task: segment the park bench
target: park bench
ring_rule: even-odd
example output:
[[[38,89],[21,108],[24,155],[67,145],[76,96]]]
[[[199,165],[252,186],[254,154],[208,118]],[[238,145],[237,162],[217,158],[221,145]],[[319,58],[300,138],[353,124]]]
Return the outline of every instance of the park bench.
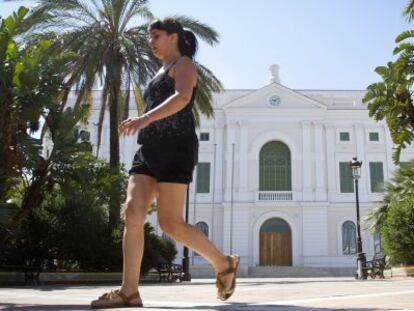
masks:
[[[378,276],[380,278],[384,279],[384,271],[387,265],[386,256],[386,254],[382,252],[378,253],[375,253],[371,261],[367,261],[363,269],[365,274],[373,279],[374,279]]]
[[[15,248],[1,244],[0,245],[0,271],[7,272],[24,272],[24,285],[29,283],[40,285],[39,277],[41,270],[41,266],[31,263],[26,260],[24,260],[20,252]]]
[[[159,262],[156,268],[157,271],[159,276],[159,282],[165,281],[172,282],[176,282],[177,280],[181,280],[183,273],[183,269],[182,265],[165,262]]]

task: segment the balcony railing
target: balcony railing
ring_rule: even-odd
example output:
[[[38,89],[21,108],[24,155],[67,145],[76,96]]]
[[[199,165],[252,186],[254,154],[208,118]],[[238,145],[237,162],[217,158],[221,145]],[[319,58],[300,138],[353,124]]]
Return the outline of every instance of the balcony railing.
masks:
[[[258,191],[257,194],[257,200],[260,201],[292,201],[293,199],[293,192],[291,191]]]

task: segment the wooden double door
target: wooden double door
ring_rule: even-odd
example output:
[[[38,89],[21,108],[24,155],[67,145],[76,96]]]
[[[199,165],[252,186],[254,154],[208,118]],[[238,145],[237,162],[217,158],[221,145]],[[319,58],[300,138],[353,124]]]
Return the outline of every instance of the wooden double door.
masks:
[[[260,235],[260,266],[292,266],[292,237],[291,232],[289,227],[284,226],[284,230],[281,228],[274,228],[274,232],[268,232],[271,230],[261,230]]]

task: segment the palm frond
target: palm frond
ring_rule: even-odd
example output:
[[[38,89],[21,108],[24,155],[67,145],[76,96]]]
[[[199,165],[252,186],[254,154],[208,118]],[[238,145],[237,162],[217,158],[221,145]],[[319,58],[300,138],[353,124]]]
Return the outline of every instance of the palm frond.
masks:
[[[213,46],[219,42],[219,34],[211,27],[206,24],[202,23],[199,21],[190,17],[181,15],[174,15],[173,18],[180,22],[183,26],[184,27],[189,29],[192,31],[199,37],[208,44]]]
[[[406,6],[403,11],[403,15],[407,18],[408,21],[412,21],[414,18],[414,0],[409,0],[408,4]]]

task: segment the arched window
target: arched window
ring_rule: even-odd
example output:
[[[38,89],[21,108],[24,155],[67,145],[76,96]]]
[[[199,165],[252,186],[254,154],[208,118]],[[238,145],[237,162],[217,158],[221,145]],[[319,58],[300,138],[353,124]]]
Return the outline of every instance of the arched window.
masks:
[[[259,190],[264,191],[291,191],[291,157],[289,148],[284,143],[276,141],[272,141],[263,146],[260,152],[260,168],[259,173],[260,175]]]
[[[209,231],[208,224],[202,221],[196,223],[195,227],[202,231],[207,238],[209,237]],[[194,256],[201,256],[196,252],[194,251]]]
[[[356,254],[357,249],[356,244],[356,227],[353,221],[345,221],[342,226],[342,251],[344,255],[347,255]]]
[[[209,229],[207,223],[206,223],[202,221],[201,221],[197,223],[196,222],[196,227],[202,231],[208,238],[209,236]]]

